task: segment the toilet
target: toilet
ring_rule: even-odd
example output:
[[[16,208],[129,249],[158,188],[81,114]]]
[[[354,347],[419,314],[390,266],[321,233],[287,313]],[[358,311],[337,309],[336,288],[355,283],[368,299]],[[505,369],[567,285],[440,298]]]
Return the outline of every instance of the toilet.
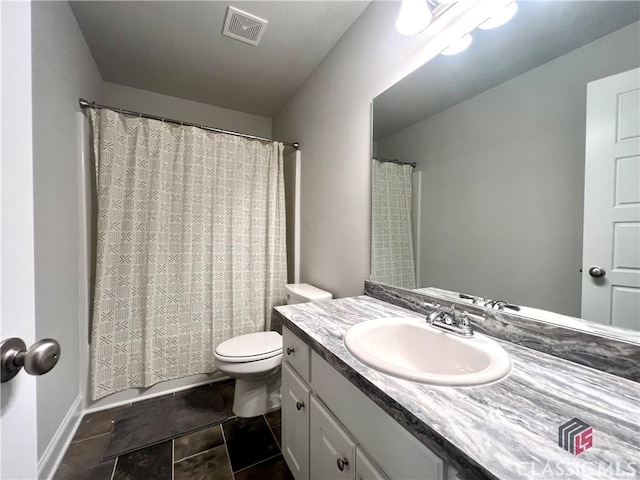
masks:
[[[283,342],[282,337],[278,332],[270,331],[241,335],[225,341],[218,345],[214,352],[214,365],[221,373],[236,379],[233,407],[234,414],[239,417],[254,417],[279,408],[281,403],[280,387],[281,383],[280,368],[282,358]],[[285,286],[287,299],[287,304],[292,304],[327,300],[332,298],[332,294],[308,284],[289,284]]]

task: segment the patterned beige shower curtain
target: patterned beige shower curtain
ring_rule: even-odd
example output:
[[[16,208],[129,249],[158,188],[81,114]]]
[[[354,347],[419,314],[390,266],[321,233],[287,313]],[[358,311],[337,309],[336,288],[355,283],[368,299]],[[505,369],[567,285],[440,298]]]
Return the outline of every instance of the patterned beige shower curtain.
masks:
[[[391,285],[412,289],[416,288],[415,266],[413,244],[411,211],[412,205],[412,167],[408,165],[400,165],[395,163],[373,160],[372,167],[372,233],[371,256],[371,279]]]
[[[283,144],[276,142],[268,143],[150,119],[129,116],[107,109],[91,110],[98,204],[96,281],[91,337],[91,398],[96,399],[128,388],[145,387],[170,379],[214,371],[213,352],[219,343],[234,336],[269,329],[272,307],[283,303],[286,278],[286,244],[283,169]]]

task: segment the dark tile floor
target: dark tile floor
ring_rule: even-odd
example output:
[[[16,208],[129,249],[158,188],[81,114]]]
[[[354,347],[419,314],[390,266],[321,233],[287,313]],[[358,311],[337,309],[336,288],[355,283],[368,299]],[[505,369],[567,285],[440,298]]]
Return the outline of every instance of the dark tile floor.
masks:
[[[280,449],[280,410],[249,419],[230,417],[218,424],[101,462],[102,453],[112,431],[114,417],[129,407],[125,406],[86,415],[83,419],[55,475],[54,480],[198,480],[202,479],[231,480],[294,480],[282,456]],[[162,424],[162,417],[157,421]]]

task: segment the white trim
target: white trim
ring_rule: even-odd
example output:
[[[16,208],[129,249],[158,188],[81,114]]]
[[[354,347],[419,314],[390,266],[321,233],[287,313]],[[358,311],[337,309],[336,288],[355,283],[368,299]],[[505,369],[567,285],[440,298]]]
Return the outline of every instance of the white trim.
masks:
[[[422,230],[421,232],[422,198],[422,171],[414,171],[412,174],[412,223],[413,236],[414,256],[415,273],[417,286],[423,285],[423,277],[421,253],[422,248],[418,248],[421,244]]]
[[[83,394],[78,394],[52,438],[42,456],[38,461],[38,478],[48,480],[52,478],[63,458],[83,417],[82,406],[83,408]]]
[[[103,405],[91,408],[87,408],[83,413],[86,414],[102,411],[121,406],[128,405],[142,401],[179,392],[208,384],[221,382],[229,379],[232,377],[224,376],[217,372],[212,375],[220,375],[219,377],[205,380],[186,385],[184,385],[152,393],[144,394],[139,395],[132,399],[126,399]]]
[[[294,194],[294,283],[300,283],[300,255],[301,205],[301,152],[298,148],[295,153],[295,181]]]
[[[91,229],[91,217],[90,208],[92,199],[90,190],[91,186],[91,168],[89,134],[89,124],[83,113],[77,111],[76,116],[77,151],[78,157],[77,173],[79,190],[77,199],[79,218],[79,239],[78,272],[78,285],[79,291],[78,314],[80,370],[80,391],[86,395],[85,400],[90,396],[88,384],[90,358],[89,347],[90,291],[90,264],[91,240],[92,236]]]

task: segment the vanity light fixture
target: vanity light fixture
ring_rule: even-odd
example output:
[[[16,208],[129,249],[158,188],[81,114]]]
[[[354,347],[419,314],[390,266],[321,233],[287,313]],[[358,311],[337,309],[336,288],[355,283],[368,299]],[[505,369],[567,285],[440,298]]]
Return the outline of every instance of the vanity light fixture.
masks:
[[[402,0],[399,14],[395,24],[396,30],[403,35],[414,35],[421,32],[426,29],[431,22],[432,18],[432,14],[427,2],[427,0]]]
[[[463,51],[469,47],[472,42],[472,38],[471,34],[466,34],[457,40],[453,42],[445,49],[440,53],[443,55],[454,55]]]
[[[496,28],[503,25],[513,18],[518,10],[518,4],[514,1],[499,9],[499,10],[494,13],[484,22],[477,27],[484,30]]]

